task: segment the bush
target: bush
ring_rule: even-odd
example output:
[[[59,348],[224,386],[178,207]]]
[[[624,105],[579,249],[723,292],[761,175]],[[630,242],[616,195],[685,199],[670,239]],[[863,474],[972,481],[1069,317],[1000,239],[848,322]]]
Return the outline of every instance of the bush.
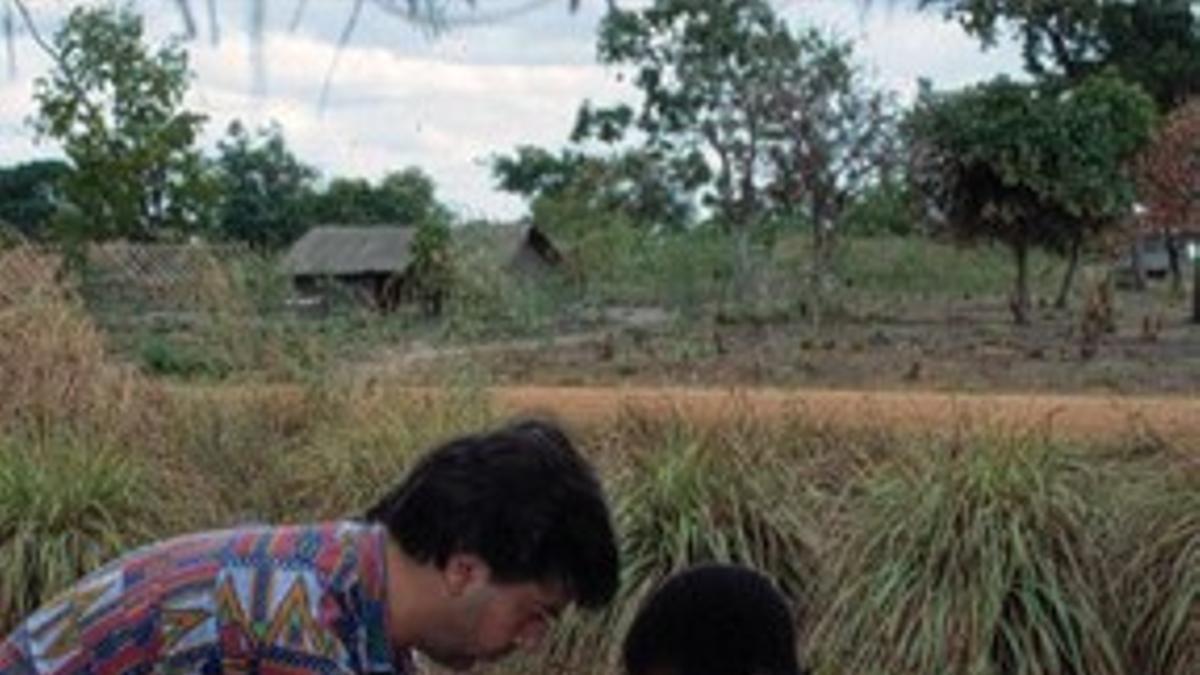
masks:
[[[918,233],[920,221],[919,209],[916,198],[907,186],[893,182],[887,182],[872,188],[852,202],[843,215],[839,224],[840,231],[850,236],[910,236]]]
[[[621,589],[610,612],[587,621],[575,614],[561,627],[551,650],[551,658],[601,672],[612,672],[620,641],[645,597],[669,575],[696,563],[718,561],[747,564],[773,577],[792,601],[799,620],[811,609],[818,584],[817,548],[800,500],[788,498],[784,467],[770,446],[742,446],[737,437],[691,425],[680,418],[660,421],[627,413],[609,433],[598,458],[610,476],[623,567]]]
[[[975,441],[956,447],[919,453],[914,459],[884,466],[864,486],[864,493],[854,506],[853,533],[840,555],[831,585],[832,604],[814,638],[824,672],[992,675],[1029,675],[1049,673],[1102,675],[1122,673],[1111,633],[1103,615],[1109,584],[1101,523],[1087,498],[1092,489],[1086,469],[1062,450],[1037,441]]]
[[[217,379],[227,376],[231,371],[231,366],[221,359],[205,353],[200,347],[166,336],[154,334],[144,339],[140,345],[138,359],[144,371],[151,375],[180,377],[185,378],[207,377]]]
[[[1138,487],[1122,505],[1125,515],[1124,549],[1117,559],[1122,561],[1119,591],[1113,609],[1114,623],[1127,625],[1123,651],[1129,672],[1159,675],[1187,675],[1195,672],[1200,660],[1200,467],[1168,467],[1154,479]]]
[[[70,436],[56,437],[40,444],[22,437],[8,436],[0,438],[0,590],[0,632],[7,633],[19,620],[80,577],[115,556],[149,540],[162,531],[163,495],[153,493],[150,471],[129,454],[109,447],[91,447]]]

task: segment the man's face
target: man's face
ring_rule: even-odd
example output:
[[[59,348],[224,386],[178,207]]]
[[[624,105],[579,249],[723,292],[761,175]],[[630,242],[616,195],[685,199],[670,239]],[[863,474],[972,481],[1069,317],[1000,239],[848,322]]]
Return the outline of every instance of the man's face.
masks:
[[[567,592],[558,583],[498,583],[492,580],[490,570],[480,558],[468,555],[456,555],[449,560],[444,572],[447,594],[447,616],[442,628],[428,638],[420,648],[425,655],[442,665],[455,670],[467,670],[478,662],[493,662],[518,649],[533,649],[540,643],[569,600]]]

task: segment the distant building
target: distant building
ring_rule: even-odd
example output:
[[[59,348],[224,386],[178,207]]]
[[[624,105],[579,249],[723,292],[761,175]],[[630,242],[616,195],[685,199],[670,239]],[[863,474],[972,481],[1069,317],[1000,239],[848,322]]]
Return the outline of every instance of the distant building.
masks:
[[[1166,234],[1139,234],[1139,240],[1131,245],[1118,259],[1114,269],[1118,283],[1122,286],[1132,286],[1135,281],[1137,264],[1135,260],[1135,247],[1139,247],[1141,269],[1146,279],[1159,280],[1167,278],[1170,273],[1171,257]],[[1184,268],[1200,251],[1200,230],[1185,230],[1174,233],[1180,264]],[[1183,268],[1182,273],[1186,274],[1187,270]]]
[[[282,260],[282,269],[292,280],[295,290],[304,298],[315,300],[325,298],[332,292],[349,292],[367,304],[383,311],[391,311],[415,298],[411,246],[417,230],[412,227],[384,226],[323,226],[312,229],[293,245]],[[453,229],[453,243],[465,262],[528,278],[535,278],[562,265],[565,257],[540,229],[527,225],[491,225],[477,224]]]
[[[455,232],[455,241],[458,246],[478,252],[496,268],[527,277],[535,277],[564,266],[565,255],[539,227],[522,223],[514,224],[477,224],[461,228]]]
[[[412,254],[411,247],[416,228],[392,226],[322,226],[311,229],[289,249],[282,262],[282,270],[290,276],[297,292],[306,297],[322,297],[334,288],[348,291],[370,305],[383,311],[395,310],[407,297],[407,288],[411,281]]]

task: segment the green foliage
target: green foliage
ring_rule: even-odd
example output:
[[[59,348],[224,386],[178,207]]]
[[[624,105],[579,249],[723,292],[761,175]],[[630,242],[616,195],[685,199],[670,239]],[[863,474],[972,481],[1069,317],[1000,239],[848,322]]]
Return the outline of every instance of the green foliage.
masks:
[[[326,188],[313,197],[312,212],[319,223],[332,223],[377,224],[386,222],[378,212],[373,188],[367,179],[338,177],[331,180]]]
[[[848,236],[869,236],[888,235],[901,237],[918,234],[922,225],[916,197],[910,186],[898,181],[886,181],[869,188],[848,205],[838,225],[838,231]]]
[[[664,156],[666,169],[691,179],[680,181],[694,188],[711,187],[715,192],[709,195],[730,223],[747,226],[761,211],[762,170],[753,156],[768,156],[767,145],[778,137],[778,130],[767,120],[768,98],[779,89],[788,65],[797,61],[798,47],[787,29],[765,1],[756,0],[740,3],[661,0],[642,10],[619,10],[608,13],[601,27],[598,47],[601,63],[634,67],[633,81],[643,94],[641,109],[634,119],[637,129],[645,135],[647,148]],[[594,113],[585,105],[576,131],[614,137],[604,123],[615,117],[623,122],[622,108]],[[705,150],[718,156],[718,168],[710,169]],[[597,121],[601,123],[595,132],[588,128]]]
[[[1155,120],[1152,102],[1138,89],[1110,77],[1097,77],[1061,94],[1002,79],[949,94],[924,93],[907,125],[914,144],[914,180],[948,218],[948,224],[962,235],[992,237],[1011,242],[1019,240],[1053,246],[1069,239],[1073,228],[1094,227],[1124,217],[1133,201],[1134,187],[1127,164],[1149,139]]]
[[[622,557],[625,565],[623,589],[625,599],[632,604],[667,575],[695,563],[710,561],[738,562],[769,571],[794,600],[807,603],[815,593],[816,569],[814,543],[804,536],[807,525],[795,511],[778,507],[787,487],[783,475],[764,469],[779,458],[764,447],[740,447],[735,437],[706,433],[679,420],[627,422],[633,435],[642,434],[640,449],[631,452],[617,488],[617,523],[622,539]]]
[[[575,139],[592,137],[609,142],[625,139],[627,129],[634,126],[644,140],[645,152],[657,159],[663,173],[691,193],[701,189],[726,224],[745,229],[773,209],[815,211],[818,220],[834,212],[843,192],[853,193],[874,169],[889,120],[883,98],[867,92],[850,60],[851,45],[829,40],[813,29],[796,36],[763,0],[732,3],[719,0],[658,0],[642,10],[612,10],[601,25],[599,52],[602,63],[630,67],[643,99],[637,114],[624,106],[597,110],[587,103],[580,112]]]
[[[425,313],[429,316],[436,316],[441,314],[444,301],[453,284],[454,275],[451,245],[451,234],[449,226],[445,221],[430,218],[423,221],[417,227],[411,245],[412,264],[411,268],[416,290]]]
[[[0,437],[0,587],[0,632],[7,632],[16,622],[87,572],[150,538],[158,529],[162,495],[154,495],[145,466],[123,449],[89,446],[72,437],[55,437],[37,445],[21,437]]]
[[[874,303],[893,308],[899,302],[935,299],[946,302],[968,298],[1003,298],[1012,286],[1011,253],[1001,245],[992,244],[967,247],[951,242],[940,242],[917,236],[900,237],[884,235],[844,240],[835,257],[842,279],[851,285],[850,295],[867,308]],[[1053,293],[1065,263],[1061,257],[1035,250],[1030,256],[1030,290],[1037,296],[1045,297]],[[783,259],[779,265],[789,264]]]
[[[1123,672],[1105,616],[1108,582],[1102,523],[1087,497],[1094,488],[1085,467],[1062,450],[1031,439],[934,449],[883,467],[865,483],[862,500],[856,500],[856,532],[840,555],[836,576],[828,581],[835,597],[813,640],[830,672],[1018,675],[1050,673],[1116,674]]]
[[[74,170],[65,183],[65,194],[76,209],[63,225],[73,235],[89,239],[124,238],[149,241],[207,229],[212,221],[214,190],[195,145],[204,117],[181,108],[190,80],[186,52],[171,42],[153,51],[143,43],[143,20],[129,7],[100,6],[75,8],[53,40],[57,58],[52,74],[35,82],[35,98],[38,108],[34,123],[38,134],[60,141]]]
[[[225,239],[245,242],[259,249],[271,250],[286,246],[300,236],[313,222],[307,206],[313,190],[317,172],[299,161],[286,146],[282,130],[276,123],[252,135],[240,122],[234,121],[229,127],[226,138],[218,143],[217,169],[221,186],[221,198],[217,228],[219,235]]]
[[[228,375],[232,365],[218,355],[208,353],[202,345],[191,344],[186,341],[169,336],[154,334],[145,338],[139,346],[138,360],[145,372],[152,375],[191,378],[205,377],[219,379]]]
[[[1026,282],[1028,250],[1038,246],[1062,252],[1098,231],[1118,225],[1129,212],[1134,196],[1134,182],[1128,165],[1149,139],[1155,122],[1154,104],[1140,89],[1109,76],[1097,76],[1062,92],[1016,83],[1003,78],[946,95],[924,91],[906,125],[912,149],[911,179],[954,234],[967,239],[994,239],[1009,245],[1017,255],[1018,272],[1013,307],[1018,324],[1027,321],[1029,300]]]
[[[1200,658],[1200,472],[1186,464],[1182,467],[1163,467],[1136,495],[1135,507],[1130,509],[1125,520],[1126,530],[1121,538],[1129,547],[1120,557],[1123,563],[1119,588],[1123,622],[1127,627],[1123,652],[1130,672],[1149,672],[1164,675],[1184,675],[1193,671]]]
[[[564,189],[571,183],[584,159],[581,154],[565,151],[558,156],[538,146],[523,145],[517,147],[513,156],[501,155],[494,158],[492,162],[492,172],[501,190],[531,198],[545,194],[554,194]]]
[[[377,185],[372,185],[367,179],[335,177],[325,189],[313,196],[309,208],[316,221],[323,224],[386,225],[418,226],[429,221],[449,221],[450,211],[437,200],[433,180],[419,168],[411,167],[385,175]]]
[[[548,335],[568,325],[573,313],[571,304],[579,299],[579,292],[559,271],[527,277],[507,267],[509,249],[497,246],[495,240],[488,231],[493,225],[473,224],[456,233],[451,249],[453,279],[440,332],[446,337],[463,340],[494,340],[500,337],[527,337]]]
[[[450,219],[449,212],[436,198],[436,187],[432,179],[419,168],[410,167],[403,170],[389,173],[382,178],[376,189],[377,196],[380,206],[378,215],[388,222],[410,224],[417,226],[428,223],[446,222]]]
[[[0,169],[0,222],[10,223],[18,232],[27,237],[43,240],[49,237],[51,224],[62,206],[64,184],[70,172],[70,166],[59,160],[38,160]]]
[[[1021,38],[1026,69],[1035,76],[1052,79],[1063,78],[1073,84],[1110,67],[1124,79],[1142,85],[1163,112],[1177,107],[1200,91],[1200,18],[1190,0],[1132,0],[1124,3],[1097,0],[922,0],[921,5],[939,7],[988,45],[993,45],[1004,26],[1013,25]]]
[[[692,219],[692,206],[687,198],[688,187],[677,182],[652,153],[634,150],[626,151],[606,157],[590,156],[571,150],[563,151],[557,156],[541,148],[520,145],[513,156],[497,156],[493,162],[493,171],[501,189],[530,198],[535,222],[546,231],[565,234],[569,231],[580,233],[579,226],[559,224],[564,211],[589,212],[599,217],[628,220],[645,229],[683,229]],[[582,213],[568,217],[577,221]]]

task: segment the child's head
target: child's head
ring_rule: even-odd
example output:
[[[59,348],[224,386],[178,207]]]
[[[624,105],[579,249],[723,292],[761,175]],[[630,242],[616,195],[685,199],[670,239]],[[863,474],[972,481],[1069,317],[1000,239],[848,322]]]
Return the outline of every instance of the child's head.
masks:
[[[768,578],[747,568],[730,565],[705,565],[688,569],[674,575],[655,591],[640,609],[625,639],[623,647],[623,662],[626,675],[797,675],[801,672],[796,652],[796,625],[786,600]]]

